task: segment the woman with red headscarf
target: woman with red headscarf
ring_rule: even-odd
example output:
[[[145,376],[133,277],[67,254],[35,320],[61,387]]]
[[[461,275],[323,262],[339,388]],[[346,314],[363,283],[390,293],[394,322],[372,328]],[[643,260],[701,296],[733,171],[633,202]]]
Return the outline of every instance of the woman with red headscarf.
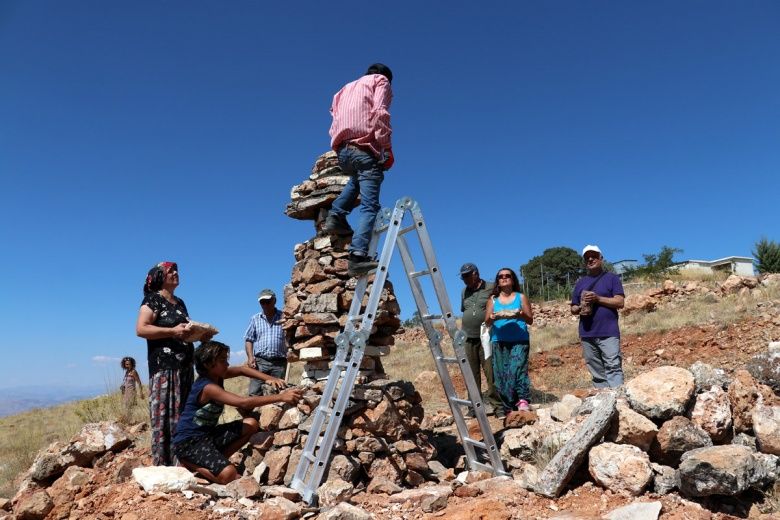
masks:
[[[178,264],[171,262],[163,262],[150,269],[143,288],[144,296],[138,316],[136,328],[137,336],[147,339],[149,371],[149,387],[153,465],[174,465],[176,461],[172,452],[172,438],[182,410],[193,383],[193,344],[183,340],[187,332],[188,312],[183,300],[175,296],[174,292],[179,283]]]

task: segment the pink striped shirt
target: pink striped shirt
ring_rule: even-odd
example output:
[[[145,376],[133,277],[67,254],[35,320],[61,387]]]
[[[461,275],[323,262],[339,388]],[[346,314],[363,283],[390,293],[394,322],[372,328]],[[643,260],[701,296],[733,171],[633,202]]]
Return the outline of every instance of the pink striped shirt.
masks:
[[[385,151],[392,150],[391,139],[392,130],[390,122],[390,114],[388,110],[392,100],[391,84],[385,76],[378,74],[367,75],[347,84],[334,96],[331,111],[333,119],[330,131],[332,149],[337,150],[341,144],[348,142],[372,151],[377,158],[381,158]]]

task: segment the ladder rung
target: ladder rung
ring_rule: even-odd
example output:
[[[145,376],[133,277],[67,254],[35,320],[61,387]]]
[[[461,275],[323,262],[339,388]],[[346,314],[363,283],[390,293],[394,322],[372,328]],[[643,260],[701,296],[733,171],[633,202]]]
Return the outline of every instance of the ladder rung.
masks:
[[[454,357],[449,357],[439,356],[438,359],[443,362],[448,363],[452,363],[457,364],[459,363],[459,359]]]
[[[416,229],[416,226],[414,225],[410,225],[409,227],[403,228],[398,231],[398,234],[399,236]]]
[[[417,272],[412,272],[408,274],[409,278],[416,278],[422,276],[428,275],[430,274],[430,270],[425,269],[427,270],[415,271]]]
[[[347,368],[349,365],[349,363],[345,362],[338,362],[334,361],[332,364],[332,369],[333,367],[342,368]]]
[[[350,321],[356,321],[361,320],[364,316],[364,314],[359,314],[357,315],[348,319],[352,320]]]
[[[465,399],[455,398],[451,398],[450,401],[454,403],[467,406],[472,407],[474,406],[471,400]]]
[[[444,316],[440,314],[427,314],[422,316],[422,319],[427,320],[437,320],[442,318]]]
[[[301,456],[312,463],[316,462],[316,458],[312,453],[308,453],[304,452]]]
[[[468,443],[476,447],[486,450],[488,449],[486,444],[482,441],[478,441],[469,437],[470,438],[464,438],[463,441],[464,443]]]

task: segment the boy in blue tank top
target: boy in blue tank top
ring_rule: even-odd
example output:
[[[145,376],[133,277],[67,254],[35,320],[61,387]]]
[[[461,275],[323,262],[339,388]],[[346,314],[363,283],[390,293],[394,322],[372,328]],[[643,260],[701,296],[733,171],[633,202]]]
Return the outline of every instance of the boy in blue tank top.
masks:
[[[226,404],[237,408],[241,411],[276,402],[296,404],[303,395],[301,389],[289,389],[278,394],[267,396],[241,396],[224,390],[224,379],[240,376],[251,377],[266,380],[269,376],[246,366],[230,367],[228,361],[230,348],[226,345],[213,340],[200,345],[194,352],[195,364],[199,377],[194,383],[176,427],[173,443],[174,453],[184,467],[213,482],[226,484],[240,477],[235,467],[229,460],[230,456],[241,448],[259,428],[258,422],[253,416],[222,424],[217,424]]]

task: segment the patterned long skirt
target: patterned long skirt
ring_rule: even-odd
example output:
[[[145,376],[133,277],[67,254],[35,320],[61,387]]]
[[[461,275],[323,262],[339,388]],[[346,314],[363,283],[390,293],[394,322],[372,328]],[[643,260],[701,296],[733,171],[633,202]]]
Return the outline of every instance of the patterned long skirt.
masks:
[[[494,377],[495,386],[505,412],[516,410],[516,404],[521,399],[528,401],[530,396],[530,381],[528,373],[528,367],[530,346],[528,342],[519,343],[509,342],[494,342],[492,354]]]
[[[154,465],[171,466],[177,463],[172,451],[172,440],[176,425],[192,386],[194,377],[193,368],[190,366],[186,368],[162,370],[152,375],[149,384],[151,430],[151,450]]]

